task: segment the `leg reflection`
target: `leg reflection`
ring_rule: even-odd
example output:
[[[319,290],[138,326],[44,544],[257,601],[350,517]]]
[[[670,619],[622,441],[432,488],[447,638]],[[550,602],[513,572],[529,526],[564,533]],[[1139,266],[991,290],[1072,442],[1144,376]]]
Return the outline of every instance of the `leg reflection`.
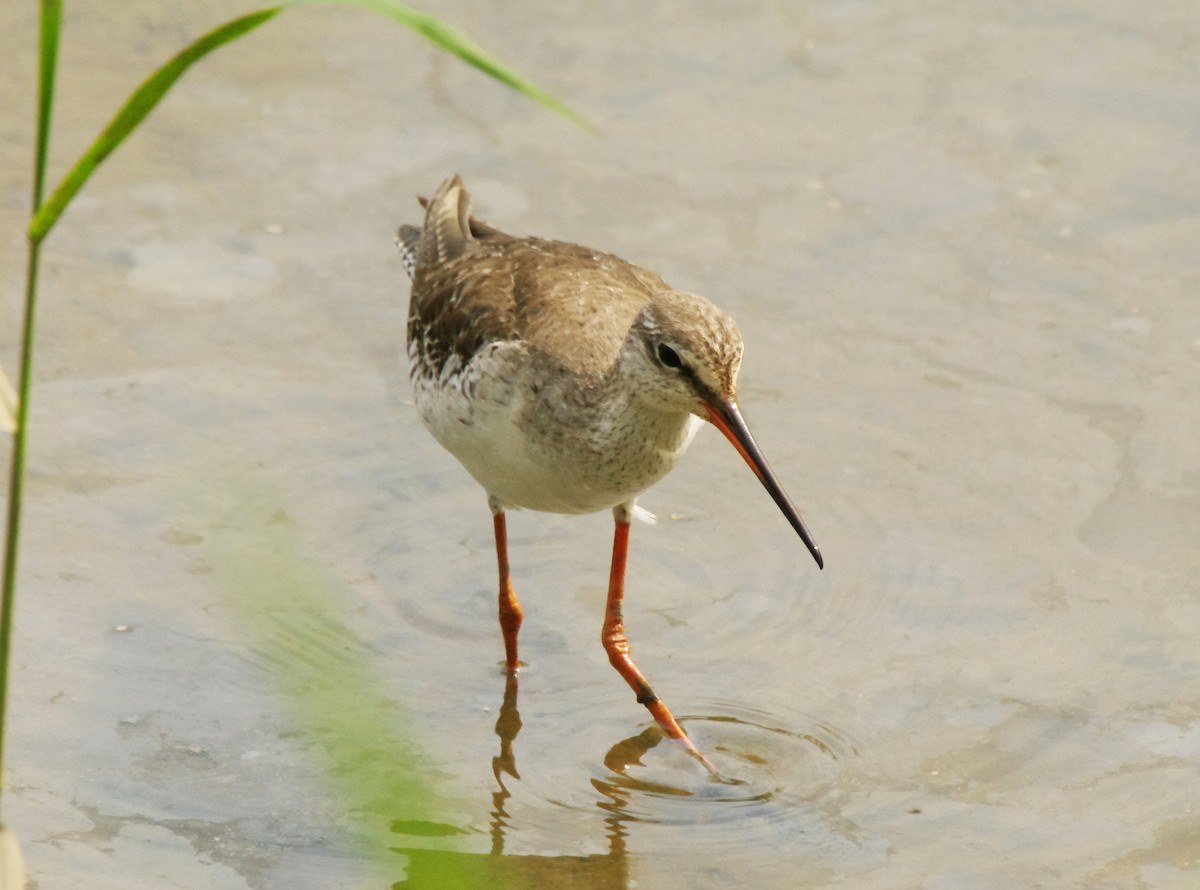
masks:
[[[515,779],[520,780],[513,750],[514,741],[522,726],[517,706],[518,681],[516,673],[510,671],[506,676],[505,692],[494,731],[500,739],[500,752],[492,761],[493,773],[497,783],[497,791],[492,794],[493,804],[491,815],[492,854],[503,854],[508,817],[505,806],[511,794],[505,786],[504,775],[508,775]]]

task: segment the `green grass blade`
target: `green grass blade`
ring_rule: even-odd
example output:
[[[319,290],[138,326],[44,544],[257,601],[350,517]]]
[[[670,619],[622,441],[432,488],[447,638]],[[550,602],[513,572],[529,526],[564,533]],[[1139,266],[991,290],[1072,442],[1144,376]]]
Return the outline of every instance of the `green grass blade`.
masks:
[[[195,63],[213,50],[254,29],[276,15],[283,8],[278,6],[258,11],[232,20],[201,36],[146,79],[120,109],[109,124],[70,170],[46,202],[38,208],[28,230],[29,237],[36,242],[45,237],[73,198],[94,171],[130,134],[158,103],[177,80]]]
[[[37,133],[33,194],[33,206],[35,210],[40,206],[43,196],[55,78],[57,67],[57,53],[60,37],[62,0],[42,0],[40,22],[39,79]]]
[[[355,6],[392,18],[420,34],[442,49],[453,54],[502,83],[553,110],[588,130],[594,130],[593,126],[563,103],[493,59],[466,37],[439,20],[391,0],[289,0],[281,5],[265,8],[230,21],[203,35],[162,66],[141,84],[66,176],[44,204],[40,204],[28,230],[29,237],[37,243],[46,236],[70,202],[97,167],[137,127],[181,76],[196,62],[215,49],[253,30],[286,8],[323,2]]]
[[[332,3],[355,6],[389,17],[405,25],[423,36],[438,47],[456,56],[496,80],[534,100],[587,130],[595,133],[596,128],[587,120],[556,98],[520,76],[489,56],[471,40],[438,19],[392,0],[289,0],[286,5],[292,6],[309,5],[316,3]]]
[[[2,569],[0,576],[0,793],[3,789],[4,744],[7,726],[7,700],[20,528],[29,395],[31,385],[34,319],[39,261],[39,242],[30,239],[27,256],[26,285],[17,387],[18,391],[11,400],[11,425],[13,429]],[[61,0],[42,0],[40,21],[38,118],[34,170],[33,205],[35,212],[40,203],[46,166],[57,56],[61,26]]]
[[[403,859],[392,851],[399,840],[391,827],[395,821],[444,826],[445,790],[435,788],[408,710],[395,697],[404,691],[394,676],[387,682],[363,641],[345,619],[355,611],[308,557],[297,532],[280,504],[251,480],[210,481],[209,492],[238,491],[246,494],[236,502],[236,517],[220,521],[209,542],[209,551],[224,603],[234,617],[248,659],[277,690],[307,753],[315,758],[325,781],[326,798],[337,808],[339,825],[349,822],[362,843],[371,869],[381,878],[402,868]],[[481,885],[470,880],[469,858],[448,855],[438,862],[438,890],[467,890]],[[488,885],[500,890],[511,885],[498,881]]]
[[[13,422],[14,430],[11,452],[2,574],[0,581],[0,794],[3,790],[4,755],[7,725],[7,712],[13,619],[16,595],[16,575],[18,558],[28,420],[28,409],[32,372],[34,313],[41,244],[30,240],[27,253],[26,294],[23,320],[18,387]]]

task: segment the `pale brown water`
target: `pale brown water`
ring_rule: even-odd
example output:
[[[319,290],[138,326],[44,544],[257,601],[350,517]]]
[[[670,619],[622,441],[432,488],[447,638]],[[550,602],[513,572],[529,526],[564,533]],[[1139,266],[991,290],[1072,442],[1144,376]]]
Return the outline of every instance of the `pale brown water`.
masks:
[[[290,12],[193,73],[86,190],[47,245],[4,810],[38,888],[383,888],[443,856],[474,857],[545,887],[1188,888],[1200,886],[1200,92],[1200,19],[1192,3],[1077,3],[1044,4],[678,3],[441,4],[436,11],[594,120],[601,135],[583,133],[377,18],[340,9]],[[617,252],[717,301],[739,320],[747,343],[741,401],[751,426],[827,555],[821,574],[730,446],[707,430],[677,471],[643,500],[663,521],[634,528],[626,618],[638,662],[732,784],[714,784],[673,746],[661,743],[598,646],[610,520],[515,514],[509,520],[515,581],[527,610],[516,736],[499,663],[490,520],[480,491],[420,427],[407,395],[401,345],[407,288],[391,234],[449,172],[463,173],[484,218],[515,231],[571,239]],[[224,529],[247,533],[286,519],[334,588],[421,748],[419,767],[448,803],[437,827],[398,811],[384,877],[367,869],[350,819],[324,785],[311,738],[278,702],[221,591],[210,543]],[[68,5],[53,168],[60,173],[138,80],[192,36],[243,9],[226,2],[174,4]],[[0,6],[1,363],[13,374],[35,67],[32,4]],[[244,510],[240,486],[220,478],[276,493],[277,515]]]

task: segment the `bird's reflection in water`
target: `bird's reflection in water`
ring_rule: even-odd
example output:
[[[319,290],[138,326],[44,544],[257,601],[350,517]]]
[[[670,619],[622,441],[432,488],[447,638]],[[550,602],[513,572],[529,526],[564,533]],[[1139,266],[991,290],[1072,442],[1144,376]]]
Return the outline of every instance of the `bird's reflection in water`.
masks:
[[[612,745],[603,756],[604,771],[590,780],[595,793],[592,812],[601,813],[602,827],[587,819],[587,803],[582,810],[560,801],[568,795],[538,793],[539,781],[522,788],[518,739],[523,724],[518,709],[518,675],[508,674],[494,728],[500,746],[491,760],[492,779],[486,852],[400,849],[410,857],[409,879],[396,887],[446,887],[451,876],[465,885],[499,888],[566,886],[588,890],[625,890],[630,884],[630,858],[626,847],[636,824],[692,824],[698,813],[692,805],[732,804],[704,812],[709,823],[725,822],[732,837],[744,831],[750,843],[759,826],[799,820],[802,825],[813,809],[803,806],[779,807],[776,796],[787,781],[777,765],[799,765],[801,779],[807,788],[834,774],[843,760],[855,756],[855,741],[828,726],[810,720],[802,733],[763,713],[691,715],[685,719],[695,727],[705,726],[709,746],[726,768],[742,777],[716,776],[701,771],[682,749],[670,751],[674,744],[657,725]],[[576,849],[603,833],[605,852],[586,856],[533,855],[510,852],[507,847],[554,846]],[[566,828],[564,805],[583,818],[575,821],[584,837],[553,838]],[[823,825],[819,819],[806,830],[817,834]],[[756,811],[772,818],[757,820],[745,818]]]
[[[511,795],[505,783],[504,775],[520,780],[515,761],[514,742],[522,726],[517,704],[518,679],[515,673],[507,672],[505,690],[495,729],[500,741],[500,752],[492,761],[493,773],[498,788],[492,795],[493,804],[491,816],[492,855],[502,855],[504,850],[505,832],[509,817],[504,807]]]
[[[443,850],[399,848],[409,859],[406,880],[394,884],[394,888],[442,888],[453,881],[462,886],[476,886],[510,890],[514,888],[568,887],[584,890],[626,890],[629,884],[625,842],[627,832],[624,823],[632,819],[627,810],[629,792],[601,781],[593,783],[604,798],[596,804],[603,812],[608,848],[606,853],[583,856],[522,855],[506,854],[505,849],[508,831],[518,832],[522,828],[509,809],[512,799],[511,782],[520,781],[514,744],[522,726],[517,704],[518,678],[510,673],[507,678],[495,730],[500,741],[498,754],[492,758],[492,769],[497,789],[491,794],[490,829],[490,853],[474,853]]]
[[[495,727],[500,749],[491,759],[493,784],[489,797],[488,846],[475,853],[421,850],[410,851],[409,880],[397,887],[444,887],[450,874],[466,885],[499,888],[565,886],[587,890],[625,890],[630,884],[631,862],[638,861],[629,851],[634,832],[642,828],[642,842],[651,842],[663,825],[694,826],[699,819],[733,846],[755,849],[768,837],[808,838],[811,843],[851,841],[861,834],[861,827],[829,812],[819,799],[859,757],[860,742],[850,733],[808,717],[794,728],[776,716],[743,708],[740,713],[694,713],[685,718],[729,774],[720,777],[704,772],[655,725],[610,747],[603,757],[603,769],[590,779],[593,792],[579,803],[579,789],[539,791],[551,766],[534,760],[526,763],[527,783],[520,778],[518,737],[523,725],[518,710],[518,678],[508,675]],[[603,837],[604,852],[585,856],[527,855],[530,847],[544,850],[594,848]],[[801,798],[790,788],[804,789]]]

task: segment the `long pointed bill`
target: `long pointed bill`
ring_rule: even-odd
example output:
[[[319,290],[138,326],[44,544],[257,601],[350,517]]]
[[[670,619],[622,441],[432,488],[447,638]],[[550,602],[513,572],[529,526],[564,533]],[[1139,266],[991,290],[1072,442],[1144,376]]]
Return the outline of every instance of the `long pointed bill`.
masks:
[[[823,569],[823,557],[797,510],[788,497],[760,451],[739,411],[737,404],[731,401],[723,402],[715,399],[711,402],[704,402],[709,420],[726,436],[754,472],[809,550],[819,567]]]

